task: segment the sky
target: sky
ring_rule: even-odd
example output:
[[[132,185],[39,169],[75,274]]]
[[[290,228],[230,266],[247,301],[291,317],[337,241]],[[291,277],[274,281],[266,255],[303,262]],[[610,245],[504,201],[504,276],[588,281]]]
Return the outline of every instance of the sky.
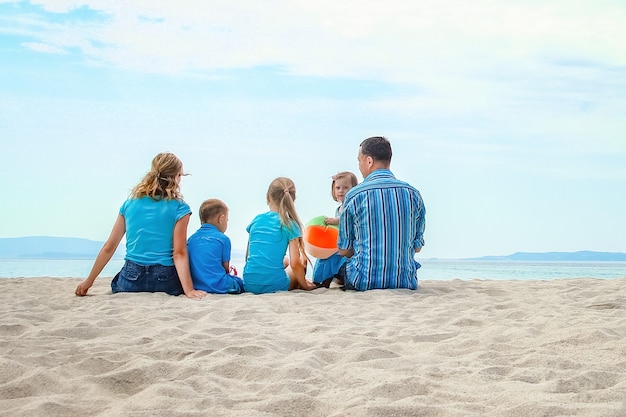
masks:
[[[246,248],[246,227],[255,215],[266,211],[266,188],[276,176],[290,177],[297,187],[296,207],[303,222],[319,215],[333,215],[336,205],[330,194],[332,174],[346,170],[359,174],[356,156],[360,142],[369,136],[386,136],[393,146],[392,172],[420,190],[426,206],[425,246],[419,256],[426,258],[460,258],[528,252],[593,250],[626,253],[626,49],[624,41],[626,2],[619,0],[522,0],[513,2],[484,0],[342,0],[179,0],[175,2],[100,0],[60,0],[0,1],[0,180],[3,191],[0,206],[0,238],[31,236],[64,236],[106,241],[122,202],[150,168],[151,159],[162,150],[177,154],[190,176],[182,178],[181,191],[193,210],[188,234],[200,227],[197,211],[204,198],[221,198],[230,208],[229,236],[234,249]]]

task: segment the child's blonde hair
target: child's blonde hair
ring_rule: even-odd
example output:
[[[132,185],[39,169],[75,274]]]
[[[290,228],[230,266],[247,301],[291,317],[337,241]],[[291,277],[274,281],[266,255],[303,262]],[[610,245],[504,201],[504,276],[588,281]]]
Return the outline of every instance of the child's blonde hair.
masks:
[[[287,227],[292,227],[290,222],[295,222],[299,227],[302,234],[304,229],[295,208],[296,190],[295,185],[292,180],[286,177],[278,177],[271,182],[267,192],[267,198],[276,204],[281,223],[282,224]],[[301,256],[308,261],[309,259],[304,250],[302,242],[302,238],[298,238],[298,243]]]
[[[228,210],[227,205],[222,201],[218,199],[206,199],[201,205],[199,211],[199,215],[201,223],[210,223],[217,215],[226,214]]]
[[[131,190],[131,197],[136,198],[140,198],[146,196],[156,200],[162,198],[170,200],[184,198],[180,192],[179,184],[176,177],[181,174],[183,165],[179,158],[172,153],[164,152],[156,155],[152,161],[151,169],[137,185]]]
[[[349,178],[351,183],[352,188],[353,187],[357,185],[358,185],[358,180],[355,174],[351,172],[347,171],[343,171],[338,173],[333,176],[332,175],[331,191],[331,195],[334,201],[338,201],[334,189],[336,181],[343,178]]]
[[[302,229],[302,224],[295,209],[296,190],[295,185],[292,180],[286,177],[278,177],[270,183],[267,193],[267,198],[275,203],[276,203],[281,222],[285,226],[290,227],[290,223],[294,220]]]

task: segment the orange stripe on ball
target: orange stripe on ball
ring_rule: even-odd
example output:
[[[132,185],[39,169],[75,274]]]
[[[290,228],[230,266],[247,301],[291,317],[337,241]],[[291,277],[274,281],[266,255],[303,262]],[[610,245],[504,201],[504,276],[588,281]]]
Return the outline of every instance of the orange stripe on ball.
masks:
[[[336,249],[337,247],[338,230],[336,228],[321,226],[307,226],[305,229],[305,233],[304,240],[311,245],[316,246],[320,248],[332,249]]]

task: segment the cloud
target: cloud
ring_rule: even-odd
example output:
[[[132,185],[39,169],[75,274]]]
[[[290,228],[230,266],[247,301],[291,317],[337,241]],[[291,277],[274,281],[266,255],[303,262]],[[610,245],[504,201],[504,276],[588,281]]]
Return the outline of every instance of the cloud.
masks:
[[[618,2],[599,3],[556,1],[538,3],[534,1],[508,3],[486,0],[468,3],[460,0],[428,1],[391,0],[386,2],[375,1],[289,0],[267,1],[200,1],[156,2],[144,0],[130,2],[97,0],[74,1],[40,0],[33,3],[48,12],[69,14],[89,10],[103,17],[93,23],[77,20],[56,28],[44,28],[41,42],[63,48],[67,44],[57,45],[58,31],[71,32],[76,46],[91,58],[104,64],[144,71],[177,72],[268,66],[280,67],[293,74],[326,77],[349,77],[399,82],[444,84],[447,78],[503,67],[534,71],[536,66],[549,65],[541,58],[561,54],[576,60],[587,60],[621,66],[626,65],[626,54],[621,41],[623,23],[626,19],[626,8]],[[98,45],[90,49],[84,45]]]
[[[61,48],[56,46],[43,43],[25,42],[21,45],[34,51],[53,54],[67,54],[68,52]]]
[[[577,146],[586,151],[601,146],[611,151],[626,152],[622,138],[626,123],[618,114],[626,109],[626,53],[621,40],[626,8],[620,1],[593,3],[582,1],[517,2],[442,0],[335,1],[281,0],[259,2],[243,0],[205,2],[186,0],[176,2],[88,0],[80,1],[39,0],[30,3],[36,8],[14,16],[15,30],[28,30],[31,40],[21,44],[38,52],[82,54],[88,64],[142,72],[215,78],[232,76],[235,81],[250,74],[240,69],[266,71],[255,82],[276,88],[281,75],[336,80],[369,80],[406,87],[405,93],[391,90],[360,102],[373,113],[380,111],[413,125],[426,135],[432,133],[436,139],[449,141],[460,134],[481,149],[504,139],[516,146]],[[246,84],[246,91],[259,91],[250,85]]]
[[[619,1],[596,3],[579,1],[519,2],[440,0],[337,1],[279,0],[261,2],[244,0],[206,2],[189,0],[175,2],[88,0],[79,1],[39,0],[31,3],[40,7],[39,31],[32,30],[33,41],[24,43],[27,47],[43,52],[69,52],[82,54],[88,64],[151,73],[208,77],[222,76],[233,70],[263,68],[285,75],[326,79],[372,80],[409,86],[415,91],[403,97],[382,97],[372,104],[411,116],[411,112],[443,115],[479,126],[484,137],[486,125],[496,137],[519,126],[528,135],[533,125],[540,126],[544,134],[552,130],[575,131],[566,124],[581,125],[584,120],[593,121],[577,130],[602,129],[606,132],[597,138],[615,150],[624,148],[617,132],[624,132],[624,123],[617,119],[599,120],[593,115],[599,110],[609,115],[612,108],[623,109],[626,105],[626,51],[621,40],[626,7]],[[34,27],[35,12],[31,12],[29,27]],[[468,115],[478,115],[478,121],[467,120]]]

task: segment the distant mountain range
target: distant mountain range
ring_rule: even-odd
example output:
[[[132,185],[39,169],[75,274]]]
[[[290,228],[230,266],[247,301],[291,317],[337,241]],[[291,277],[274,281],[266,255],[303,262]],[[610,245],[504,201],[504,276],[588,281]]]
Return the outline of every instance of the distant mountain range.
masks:
[[[69,260],[94,259],[102,247],[104,242],[79,238],[63,237],[34,236],[32,237],[6,238],[0,238],[0,259],[65,259]],[[115,259],[122,259],[125,254],[125,248],[123,242],[121,243],[113,257]],[[236,257],[243,258],[245,255],[245,250],[232,249],[231,255],[234,260]]]
[[[0,238],[0,259],[94,259],[102,247],[104,242],[78,238],[37,236],[31,237],[7,238]],[[113,258],[122,258],[124,254],[124,248],[120,246]]]
[[[578,252],[544,252],[540,253],[530,252],[519,252],[505,256],[486,256],[475,258],[470,258],[471,260],[494,261],[580,261],[594,261],[598,262],[621,261],[626,261],[626,253],[615,252],[576,251]]]
[[[104,242],[78,238],[63,237],[33,236],[34,237],[0,238],[0,259],[95,259]],[[616,252],[605,252],[580,251],[576,252],[544,252],[540,253],[526,252],[519,252],[505,256],[486,256],[467,259],[469,260],[496,261],[626,261],[626,253]],[[242,258],[246,255],[244,250],[233,249],[231,254],[232,258]],[[121,244],[113,258],[123,258],[126,249]]]

